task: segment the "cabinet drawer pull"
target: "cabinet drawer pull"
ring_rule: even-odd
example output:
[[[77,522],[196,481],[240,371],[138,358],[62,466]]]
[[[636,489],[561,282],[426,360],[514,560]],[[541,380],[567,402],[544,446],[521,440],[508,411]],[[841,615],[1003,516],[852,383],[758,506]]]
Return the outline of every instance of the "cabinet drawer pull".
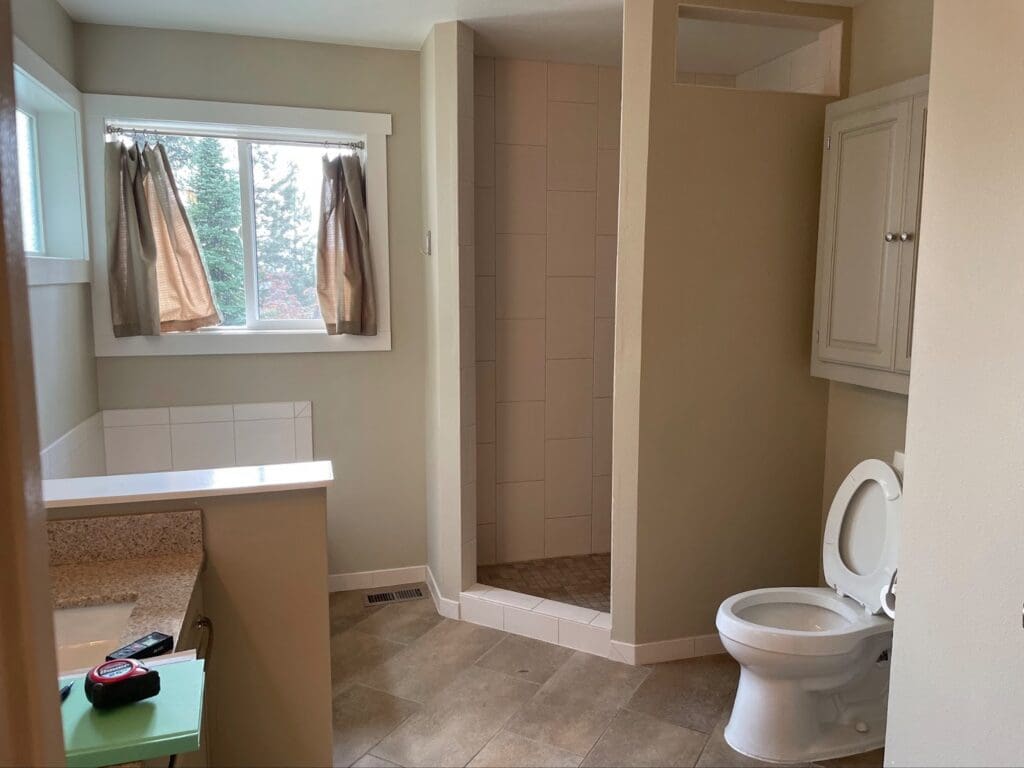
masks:
[[[897,239],[897,235],[892,232],[887,232],[884,236],[885,242],[893,242]]]
[[[913,233],[903,232],[899,235],[900,242],[907,242],[913,239]]]

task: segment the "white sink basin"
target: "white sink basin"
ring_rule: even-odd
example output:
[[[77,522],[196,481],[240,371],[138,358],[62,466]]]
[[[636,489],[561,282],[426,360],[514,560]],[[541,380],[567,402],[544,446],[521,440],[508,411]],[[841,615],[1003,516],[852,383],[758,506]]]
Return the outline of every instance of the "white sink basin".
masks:
[[[54,625],[58,667],[60,673],[93,666],[103,661],[107,654],[119,647],[119,641],[134,608],[134,603],[115,603],[94,606],[54,609]]]

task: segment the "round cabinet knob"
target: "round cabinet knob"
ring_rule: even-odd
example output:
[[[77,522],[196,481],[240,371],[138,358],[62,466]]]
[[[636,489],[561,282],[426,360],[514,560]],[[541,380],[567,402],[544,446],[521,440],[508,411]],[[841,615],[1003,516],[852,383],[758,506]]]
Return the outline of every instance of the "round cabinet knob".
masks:
[[[893,242],[897,239],[897,235],[891,232],[887,232],[884,236],[885,242]]]
[[[912,233],[902,232],[899,236],[900,242],[906,242],[911,241],[913,237]]]

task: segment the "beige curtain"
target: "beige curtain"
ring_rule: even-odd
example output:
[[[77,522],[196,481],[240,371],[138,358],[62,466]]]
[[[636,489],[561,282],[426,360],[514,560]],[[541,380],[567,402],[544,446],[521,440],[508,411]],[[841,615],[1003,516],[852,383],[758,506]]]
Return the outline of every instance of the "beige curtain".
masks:
[[[219,324],[221,319],[216,307],[198,245],[179,195],[164,149],[161,145],[126,146],[118,141],[106,145],[106,170],[109,285],[114,336],[119,337],[154,335],[171,331],[188,331]]]
[[[373,271],[370,254],[368,226],[363,175],[359,158],[353,155],[343,155],[332,159],[324,157],[322,193],[317,254],[317,286],[319,306],[328,334],[344,334],[372,336],[377,335],[377,309]]]

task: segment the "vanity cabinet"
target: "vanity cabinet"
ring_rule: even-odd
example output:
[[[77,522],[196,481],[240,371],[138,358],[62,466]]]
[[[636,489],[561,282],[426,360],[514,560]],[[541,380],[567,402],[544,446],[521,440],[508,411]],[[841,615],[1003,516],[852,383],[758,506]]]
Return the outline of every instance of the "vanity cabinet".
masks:
[[[828,105],[826,111],[811,370],[815,376],[906,394],[908,390],[912,345],[912,325],[926,123],[928,80],[925,76]]]

